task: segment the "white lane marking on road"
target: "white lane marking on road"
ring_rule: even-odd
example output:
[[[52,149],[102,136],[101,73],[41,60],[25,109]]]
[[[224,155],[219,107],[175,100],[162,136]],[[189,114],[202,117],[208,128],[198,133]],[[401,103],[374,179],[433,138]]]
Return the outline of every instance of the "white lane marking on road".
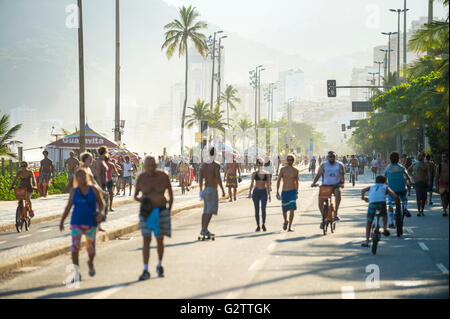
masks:
[[[239,299],[237,298],[241,293],[242,295],[243,289],[239,289],[239,290],[232,292],[231,292],[224,298],[227,299]]]
[[[424,281],[396,281],[395,284],[395,286],[402,287],[411,287],[424,285],[427,283]]]
[[[418,245],[423,249],[421,250],[428,251],[429,251],[429,249],[426,245],[425,243],[421,242],[418,243]]]
[[[109,288],[105,290],[96,295],[92,298],[90,299],[103,299],[107,298],[115,293],[127,285],[123,284],[119,284],[121,285],[116,285]]]
[[[355,299],[354,287],[352,286],[343,286],[342,288],[341,286],[341,291],[342,299]]]
[[[31,236],[31,234],[27,234],[27,235],[18,236],[17,238],[19,239],[26,238]]]
[[[413,230],[409,228],[406,228],[406,232],[410,234],[414,234]]]
[[[270,244],[267,249],[270,251],[273,251],[276,246],[276,243],[274,242]]]
[[[263,264],[264,264],[268,257],[266,256],[261,259],[257,260],[250,266],[248,270],[251,271],[255,271],[261,268]]]
[[[0,244],[6,243],[6,241],[1,241]]]
[[[440,269],[443,274],[449,274],[449,270],[442,264],[436,264],[436,266]]]
[[[44,229],[37,231],[40,233],[42,233],[47,232],[53,230],[49,228],[48,229]]]

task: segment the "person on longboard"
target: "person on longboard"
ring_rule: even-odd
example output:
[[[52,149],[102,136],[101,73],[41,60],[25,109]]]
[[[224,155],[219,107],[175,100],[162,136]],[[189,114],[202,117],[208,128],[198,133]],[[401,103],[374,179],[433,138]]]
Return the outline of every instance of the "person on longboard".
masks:
[[[199,178],[200,198],[204,200],[204,205],[202,217],[202,228],[199,236],[205,236],[209,238],[214,237],[214,234],[209,232],[208,228],[212,215],[217,215],[218,211],[218,201],[219,201],[217,188],[219,185],[222,191],[222,196],[225,197],[225,193],[220,174],[220,164],[214,160],[216,155],[216,151],[214,147],[212,147],[209,153],[209,158],[205,160],[200,169]],[[205,186],[203,189],[203,179]]]

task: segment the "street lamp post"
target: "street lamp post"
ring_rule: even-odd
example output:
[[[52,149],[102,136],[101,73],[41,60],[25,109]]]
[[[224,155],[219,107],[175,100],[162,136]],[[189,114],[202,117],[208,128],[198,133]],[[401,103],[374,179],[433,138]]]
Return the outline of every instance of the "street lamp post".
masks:
[[[293,149],[292,148],[292,111],[291,102],[295,99],[291,98],[288,101],[288,107],[287,111],[288,115],[288,122],[289,146],[289,150]]]
[[[80,132],[80,153],[85,152],[85,106],[84,99],[85,101],[84,86],[84,65],[83,42],[83,33],[82,10],[82,0],[77,0],[78,8],[78,17],[79,21],[78,36],[78,42],[79,64],[79,110]]]
[[[265,68],[261,68],[259,71],[258,78],[258,124],[260,124],[261,116],[261,109],[260,105],[261,99],[261,72],[265,70]]]
[[[212,60],[212,67],[211,84],[211,88],[210,105],[210,109],[212,112],[213,106],[214,97],[213,99],[214,86],[214,80],[215,62],[215,48],[216,38],[216,34],[218,34],[224,32],[220,30],[215,32],[214,33],[212,44],[212,52],[211,56]]]
[[[406,11],[402,9],[389,9],[389,11],[394,12],[396,12],[398,15],[398,23],[397,42],[397,85],[401,84],[400,83],[400,14],[403,12],[407,13],[406,12]]]
[[[383,61],[374,61],[374,63],[378,64],[378,86],[380,86],[380,78],[381,64],[385,64],[384,63]]]
[[[115,117],[114,134],[114,138],[116,142],[121,143],[120,115],[120,30],[119,7],[119,0],[116,0],[116,46],[115,55],[116,53],[115,62]]]
[[[391,58],[390,59],[391,54],[390,54],[392,50],[391,49],[391,44],[390,38],[391,40],[391,35],[394,35],[398,33],[396,32],[382,32],[383,35],[388,35],[388,76],[387,78],[389,83],[390,79],[390,74]]]
[[[389,51],[389,55],[393,50],[391,49],[381,49],[379,50],[385,53],[384,64],[384,78],[385,82],[388,81],[389,71],[390,70],[387,70],[389,64],[388,53]]]
[[[221,49],[223,48],[221,44],[221,40],[226,38],[229,36],[220,36],[218,46],[219,46],[218,53],[218,72],[217,83],[218,89],[217,104],[220,105],[221,85]]]

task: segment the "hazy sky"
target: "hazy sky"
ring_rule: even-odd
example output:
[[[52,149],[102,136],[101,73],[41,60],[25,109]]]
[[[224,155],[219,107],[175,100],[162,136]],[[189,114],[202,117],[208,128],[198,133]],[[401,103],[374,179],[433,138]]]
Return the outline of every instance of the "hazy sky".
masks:
[[[262,0],[163,0],[167,3],[177,6],[193,4],[199,10],[202,20],[219,25],[226,31],[238,33],[246,37],[250,37],[271,47],[278,48],[290,54],[298,53],[307,58],[314,58],[324,62],[332,57],[349,54],[379,45],[386,42],[385,36],[379,33],[397,30],[397,13],[389,12],[390,8],[403,8],[403,0]],[[428,0],[407,0],[407,24],[409,29],[411,21],[427,15],[428,9]],[[439,0],[434,3],[434,16],[441,18],[447,14]],[[403,16],[400,23],[403,30]]]

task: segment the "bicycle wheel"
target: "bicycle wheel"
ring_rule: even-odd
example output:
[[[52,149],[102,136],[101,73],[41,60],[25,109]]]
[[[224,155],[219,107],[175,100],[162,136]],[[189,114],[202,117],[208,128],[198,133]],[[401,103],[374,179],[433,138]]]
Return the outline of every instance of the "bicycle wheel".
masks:
[[[16,228],[17,232],[21,233],[23,226],[23,218],[22,209],[24,209],[20,206],[18,206],[16,210]]]
[[[336,232],[335,231],[336,226],[336,222],[334,220],[331,224],[331,227],[330,228],[332,233]]]
[[[377,227],[373,233],[372,240],[372,249],[371,249],[373,254],[375,255],[377,251],[377,249],[379,238],[379,228]]]
[[[355,186],[355,174],[352,174],[352,186]]]
[[[402,236],[403,232],[403,221],[402,214],[398,212],[397,211],[395,218],[396,216],[396,225],[397,237],[398,237]]]
[[[328,213],[328,207],[325,203],[323,210],[325,218],[323,218],[323,235],[326,235],[327,231],[328,223],[327,217],[326,217]]]
[[[25,230],[28,231],[29,229],[29,220],[28,222],[29,216],[26,220],[25,218],[23,223],[25,226]]]

